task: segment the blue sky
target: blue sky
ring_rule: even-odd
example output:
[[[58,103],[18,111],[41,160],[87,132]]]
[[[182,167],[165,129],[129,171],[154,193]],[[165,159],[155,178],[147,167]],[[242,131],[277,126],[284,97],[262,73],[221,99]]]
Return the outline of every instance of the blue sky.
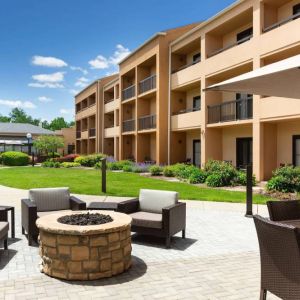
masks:
[[[102,76],[117,71],[117,60],[124,57],[156,32],[207,19],[234,2],[229,0],[194,1],[188,0],[134,0],[128,1],[84,0],[10,0],[1,2],[0,11],[0,114],[5,115],[15,106],[23,107],[26,112],[37,118],[48,120],[58,116],[62,116],[71,121],[74,117],[74,94],[79,91],[87,84]]]

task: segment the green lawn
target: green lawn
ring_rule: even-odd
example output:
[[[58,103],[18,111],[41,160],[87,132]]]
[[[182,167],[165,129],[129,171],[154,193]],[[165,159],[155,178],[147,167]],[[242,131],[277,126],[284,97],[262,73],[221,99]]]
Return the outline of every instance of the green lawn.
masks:
[[[60,187],[65,186],[70,187],[71,193],[95,195],[101,195],[101,180],[100,171],[85,169],[54,169],[35,167],[14,167],[0,170],[0,184],[11,187],[25,189],[47,187]],[[142,188],[166,190],[173,190],[179,192],[181,199],[214,201],[233,202],[245,202],[245,193],[241,192],[234,192],[215,189],[201,188],[183,183],[168,182],[151,178],[147,178],[133,173],[123,173],[107,172],[107,194],[115,196],[127,196],[134,197],[138,196],[139,190]],[[265,203],[267,198],[261,195],[254,195],[254,203]]]

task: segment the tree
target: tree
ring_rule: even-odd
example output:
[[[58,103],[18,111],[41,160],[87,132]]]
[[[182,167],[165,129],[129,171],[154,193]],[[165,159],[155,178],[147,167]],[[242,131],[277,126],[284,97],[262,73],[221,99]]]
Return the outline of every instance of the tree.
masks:
[[[10,121],[10,118],[9,117],[0,115],[0,122],[7,123],[11,122]]]
[[[46,154],[47,155],[50,153],[52,153],[54,157],[54,151],[55,153],[59,147],[60,148],[64,147],[64,142],[62,138],[52,135],[41,135],[43,136],[39,136],[33,143],[34,147],[41,152]]]
[[[29,115],[27,115],[25,111],[22,109],[15,107],[17,108],[12,109],[12,110],[9,115],[10,121],[13,123],[27,123],[31,124],[36,125],[38,126],[40,122],[40,119],[34,119]]]
[[[68,121],[67,123],[63,117],[56,117],[58,118],[54,118],[50,123],[49,126],[51,130],[56,131],[54,130],[59,130],[63,128],[68,128],[69,126]]]

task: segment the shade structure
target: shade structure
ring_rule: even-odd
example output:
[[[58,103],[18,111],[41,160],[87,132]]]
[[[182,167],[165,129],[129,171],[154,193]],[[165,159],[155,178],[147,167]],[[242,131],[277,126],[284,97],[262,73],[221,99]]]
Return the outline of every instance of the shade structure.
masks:
[[[280,61],[255,70],[238,76],[214,85],[207,87],[204,91],[223,91],[244,93],[257,95],[283,97],[300,99],[300,54]]]

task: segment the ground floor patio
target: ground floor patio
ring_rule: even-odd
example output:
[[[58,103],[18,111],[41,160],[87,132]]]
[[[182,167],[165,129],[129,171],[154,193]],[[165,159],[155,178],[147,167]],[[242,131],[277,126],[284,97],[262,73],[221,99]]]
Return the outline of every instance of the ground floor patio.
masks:
[[[258,299],[260,282],[260,272],[258,246],[253,220],[244,217],[245,204],[237,204],[195,201],[187,201],[187,237],[184,241],[179,235],[172,240],[172,249],[165,249],[163,241],[132,235],[133,247],[133,266],[128,272],[113,278],[88,282],[68,282],[54,279],[40,273],[38,268],[39,258],[37,247],[29,247],[25,238],[21,235],[20,220],[20,199],[26,197],[28,192],[24,190],[13,189],[0,186],[0,205],[12,205],[16,207],[16,240],[10,240],[8,253],[0,250],[0,299],[127,299]],[[84,196],[77,196],[85,201],[111,201],[110,197]],[[254,206],[254,212],[263,215],[267,215],[266,206]],[[271,296],[267,299],[277,299]]]

